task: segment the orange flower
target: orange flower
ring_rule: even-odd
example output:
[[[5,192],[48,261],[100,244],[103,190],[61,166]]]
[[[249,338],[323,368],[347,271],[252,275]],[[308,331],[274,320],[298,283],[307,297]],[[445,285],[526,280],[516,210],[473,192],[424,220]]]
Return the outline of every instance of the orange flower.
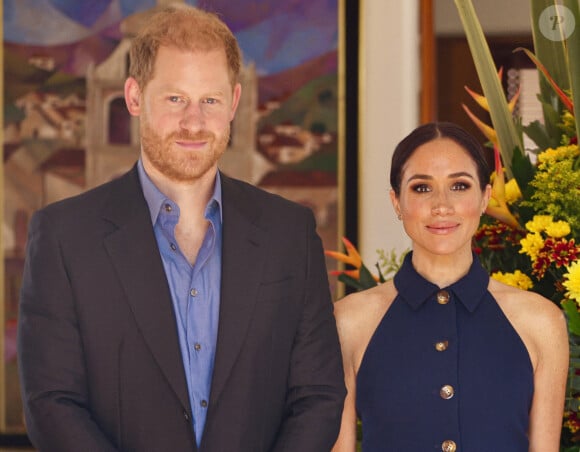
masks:
[[[556,83],[549,73],[547,69],[538,59],[535,54],[527,49],[521,47],[517,47],[514,51],[524,51],[542,73],[545,77],[548,82],[560,98],[565,108],[574,116],[574,105],[573,101]]]
[[[497,134],[493,128],[479,119],[465,104],[461,105],[470,118],[488,140],[492,142],[495,147],[499,145]],[[465,89],[476,102],[485,110],[489,113],[489,105],[486,97],[473,91],[468,86],[464,86]],[[508,103],[508,108],[511,113],[514,109],[520,94],[520,90],[519,87],[516,93]],[[500,68],[498,72],[498,78],[501,80],[503,72],[503,68]]]
[[[338,276],[344,274],[356,280],[360,279],[360,270],[356,269],[358,270],[335,270],[329,271],[329,274],[333,276]]]
[[[346,237],[342,237],[342,241],[344,244],[347,254],[335,251],[324,251],[325,255],[333,258],[345,264],[355,267],[355,269],[345,270],[334,270],[329,272],[330,275],[340,277],[343,275],[353,279],[350,281],[342,281],[358,289],[367,288],[377,284],[375,283],[383,280],[381,278],[371,273],[363,263],[360,254],[351,242]]]
[[[352,265],[357,269],[361,268],[362,263],[362,259],[360,255],[354,246],[346,237],[342,237],[342,241],[345,247],[347,254],[335,251],[324,251],[325,255],[326,255],[346,264]]]

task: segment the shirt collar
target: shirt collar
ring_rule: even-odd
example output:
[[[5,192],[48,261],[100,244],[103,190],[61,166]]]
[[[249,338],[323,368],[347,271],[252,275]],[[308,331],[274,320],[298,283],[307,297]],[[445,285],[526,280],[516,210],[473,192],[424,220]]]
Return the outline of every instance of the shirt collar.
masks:
[[[141,184],[144,196],[149,208],[152,224],[156,223],[161,207],[169,198],[159,190],[147,174],[143,166],[141,158],[139,159],[137,164],[139,177]],[[209,207],[215,202],[219,207],[219,220],[221,224],[223,216],[222,207],[222,196],[221,179],[219,171],[217,171],[212,196],[208,202],[205,209],[206,215],[210,211]]]
[[[489,280],[489,275],[483,267],[475,254],[473,254],[473,261],[467,274],[459,280],[449,286],[444,288],[440,288],[427,280],[416,271],[412,264],[412,252],[409,252],[405,257],[403,264],[397,273],[394,278],[394,283],[400,297],[415,310],[419,309],[423,304],[434,297],[440,290],[445,289],[456,299],[460,301],[470,313],[475,310],[486,294]]]

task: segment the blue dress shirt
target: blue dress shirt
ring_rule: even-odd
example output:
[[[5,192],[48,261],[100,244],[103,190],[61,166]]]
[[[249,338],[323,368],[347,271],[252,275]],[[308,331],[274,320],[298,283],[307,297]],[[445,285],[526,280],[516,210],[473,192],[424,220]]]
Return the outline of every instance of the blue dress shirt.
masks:
[[[144,195],[149,207],[151,218],[171,293],[176,319],[181,351],[192,411],[192,420],[198,446],[200,445],[208,410],[217,338],[220,296],[222,233],[221,186],[219,172],[216,177],[214,192],[205,209],[205,218],[210,222],[193,267],[188,261],[180,249],[175,237],[175,227],[178,223],[180,214],[178,205],[159,191],[144,170],[141,160],[138,161],[138,169]]]

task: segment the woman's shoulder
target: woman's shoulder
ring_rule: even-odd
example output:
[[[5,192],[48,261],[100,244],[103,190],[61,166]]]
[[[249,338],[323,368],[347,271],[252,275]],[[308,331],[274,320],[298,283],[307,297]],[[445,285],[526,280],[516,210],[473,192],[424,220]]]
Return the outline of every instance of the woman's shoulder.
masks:
[[[397,292],[392,281],[388,281],[373,288],[351,294],[334,303],[334,311],[338,330],[344,354],[350,359],[357,369],[365,349],[378,325],[396,296]]]
[[[567,342],[567,328],[564,313],[555,303],[535,292],[522,290],[505,284],[490,278],[489,290],[508,319],[527,347],[535,369],[537,363],[547,349],[565,349]]]
[[[535,292],[523,290],[513,287],[490,278],[489,289],[503,311],[513,316],[522,317],[528,321],[546,323],[554,322],[561,323],[563,316],[562,310],[553,302]]]
[[[369,317],[374,318],[377,312],[386,312],[386,310],[395,297],[397,293],[392,280],[391,280],[372,288],[350,294],[339,300],[334,303],[335,316],[338,322],[362,322]]]

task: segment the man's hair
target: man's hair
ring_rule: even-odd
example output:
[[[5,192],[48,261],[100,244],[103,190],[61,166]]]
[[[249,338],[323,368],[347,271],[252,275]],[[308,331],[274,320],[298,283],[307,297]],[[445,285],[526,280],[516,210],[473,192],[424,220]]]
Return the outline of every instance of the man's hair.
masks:
[[[169,46],[188,51],[200,51],[204,52],[223,48],[225,52],[232,86],[238,82],[241,64],[241,53],[236,38],[226,24],[215,14],[184,4],[173,4],[154,14],[145,26],[133,40],[130,51],[130,59],[129,76],[134,77],[142,90],[153,76],[154,64],[160,46]]]

